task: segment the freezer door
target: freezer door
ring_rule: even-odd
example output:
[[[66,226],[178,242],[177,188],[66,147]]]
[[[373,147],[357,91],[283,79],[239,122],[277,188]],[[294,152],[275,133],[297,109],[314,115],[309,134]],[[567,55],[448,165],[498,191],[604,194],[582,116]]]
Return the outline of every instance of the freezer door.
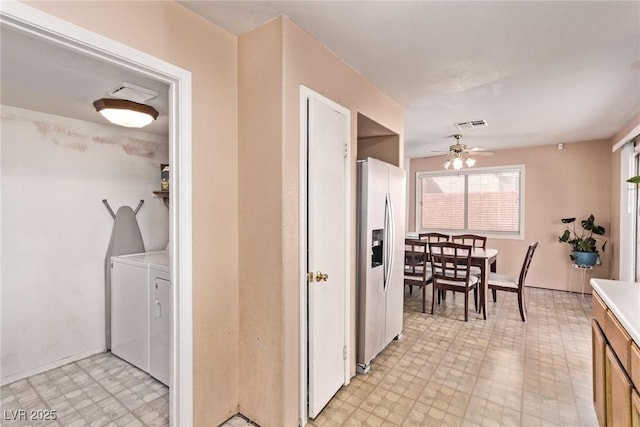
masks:
[[[388,173],[384,163],[377,161],[358,162],[358,225],[357,312],[358,320],[356,360],[359,365],[367,365],[379,352],[386,345],[385,338],[385,306],[386,296],[384,278],[384,262],[387,242],[385,242],[385,203],[388,180]]]
[[[404,292],[404,246],[405,224],[405,170],[390,165],[388,169],[389,183],[389,196],[391,203],[391,220],[393,226],[391,232],[393,243],[390,248],[392,261],[389,266],[389,279],[387,285],[386,306],[385,345],[402,333]]]

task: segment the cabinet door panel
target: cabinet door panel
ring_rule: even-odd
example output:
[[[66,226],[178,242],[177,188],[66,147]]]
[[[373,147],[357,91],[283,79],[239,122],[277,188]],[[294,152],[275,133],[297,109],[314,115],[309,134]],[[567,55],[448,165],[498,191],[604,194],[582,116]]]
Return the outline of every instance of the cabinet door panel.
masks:
[[[631,370],[630,375],[635,388],[640,390],[640,349],[634,341],[631,345],[631,360],[630,362],[631,366]]]
[[[605,354],[606,342],[603,334],[595,319],[592,322],[592,347],[593,379],[593,398],[596,415],[600,426],[603,427],[606,425],[606,411],[605,388]]]
[[[620,427],[631,426],[631,396],[632,390],[631,383],[611,348],[612,347],[606,346],[606,412],[607,426],[614,427]]]
[[[632,426],[635,427],[640,427],[640,395],[639,395],[637,390],[634,390],[632,394]]]

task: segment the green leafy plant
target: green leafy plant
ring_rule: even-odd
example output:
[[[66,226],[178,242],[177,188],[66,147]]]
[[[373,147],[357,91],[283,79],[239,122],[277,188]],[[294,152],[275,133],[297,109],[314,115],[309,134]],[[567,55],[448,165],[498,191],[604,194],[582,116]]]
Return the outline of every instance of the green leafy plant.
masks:
[[[571,228],[567,225],[563,234],[559,237],[559,241],[571,245],[573,251],[584,252],[597,252],[598,250],[597,246],[598,242],[597,238],[593,235],[602,236],[605,232],[605,228],[599,225],[595,224],[595,218],[592,213],[588,218],[581,221],[582,230],[579,235],[575,226],[576,218],[567,218],[561,219],[562,224],[571,224]],[[605,251],[607,241],[604,241],[601,247],[602,251]]]
[[[626,182],[632,183],[638,185],[636,184],[640,184],[640,176],[635,176],[626,180]]]

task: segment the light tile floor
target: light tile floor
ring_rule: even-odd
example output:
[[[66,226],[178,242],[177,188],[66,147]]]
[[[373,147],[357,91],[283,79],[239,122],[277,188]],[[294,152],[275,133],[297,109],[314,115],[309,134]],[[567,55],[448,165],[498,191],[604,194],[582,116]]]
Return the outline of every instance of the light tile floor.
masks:
[[[448,296],[434,316],[421,313],[420,291],[405,296],[404,330],[402,339],[391,343],[373,362],[369,374],[356,376],[348,386],[342,388],[310,426],[572,426],[597,426],[591,399],[591,351],[590,332],[591,296],[529,288],[528,292],[528,323],[521,322],[514,294],[498,293],[498,303],[490,302],[487,321],[471,312],[469,322],[464,322],[462,295]],[[2,425],[13,426],[103,426],[143,426],[168,425],[168,388],[141,371],[110,354],[94,356],[2,387]],[[6,415],[20,409],[51,409],[57,411],[57,421],[7,421]],[[223,427],[241,427],[255,425],[237,415],[225,423]]]
[[[257,425],[248,420],[242,416],[240,415],[236,415],[221,425],[220,427],[256,427]]]
[[[498,303],[489,302],[487,321],[472,311],[468,322],[464,322],[462,295],[449,296],[437,310],[435,316],[421,313],[420,290],[409,296],[406,291],[403,338],[391,343],[373,362],[369,374],[355,376],[349,385],[341,389],[318,417],[309,426],[496,426],[597,426],[591,399],[591,346],[590,335],[591,297],[564,292],[529,288],[527,292],[528,306],[528,321],[524,324],[520,319],[515,294],[498,293]]]
[[[0,426],[125,426],[129,427],[142,426],[168,426],[169,393],[167,387],[147,374],[110,353],[96,355],[1,387],[1,413]],[[55,419],[39,420],[44,415],[48,415]],[[30,412],[40,410],[45,412]]]

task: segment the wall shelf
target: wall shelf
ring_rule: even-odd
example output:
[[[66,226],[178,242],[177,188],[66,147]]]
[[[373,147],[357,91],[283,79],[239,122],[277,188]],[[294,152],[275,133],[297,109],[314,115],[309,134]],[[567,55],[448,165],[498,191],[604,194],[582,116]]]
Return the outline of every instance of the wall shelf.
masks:
[[[153,196],[157,198],[162,198],[165,205],[169,206],[169,191],[165,191],[159,190],[161,191],[153,191]]]

